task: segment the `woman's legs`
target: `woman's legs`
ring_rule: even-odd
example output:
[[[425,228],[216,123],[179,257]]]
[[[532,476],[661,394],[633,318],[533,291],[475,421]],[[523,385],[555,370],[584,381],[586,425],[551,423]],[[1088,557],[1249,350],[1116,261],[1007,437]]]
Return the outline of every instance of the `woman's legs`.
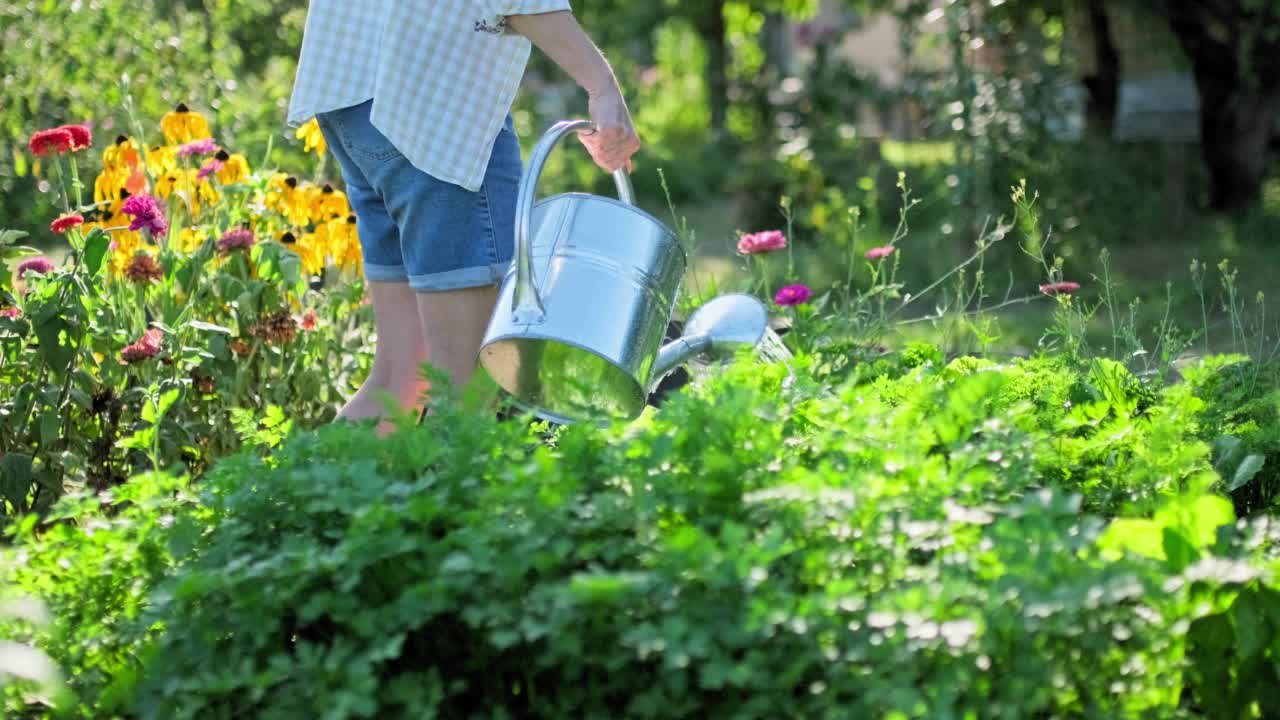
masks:
[[[477,356],[497,299],[498,289],[496,285],[439,292],[417,293],[417,308],[422,335],[425,340],[426,362],[446,373],[455,387],[461,388],[469,382],[476,368]]]
[[[421,375],[421,366],[427,357],[422,325],[419,319],[414,293],[405,282],[383,282],[369,281],[367,285],[371,297],[375,321],[376,342],[373,364],[369,375],[361,387],[338,414],[339,419],[356,421],[372,418],[379,418],[385,415],[384,397],[388,394],[406,411],[416,407],[427,386]]]

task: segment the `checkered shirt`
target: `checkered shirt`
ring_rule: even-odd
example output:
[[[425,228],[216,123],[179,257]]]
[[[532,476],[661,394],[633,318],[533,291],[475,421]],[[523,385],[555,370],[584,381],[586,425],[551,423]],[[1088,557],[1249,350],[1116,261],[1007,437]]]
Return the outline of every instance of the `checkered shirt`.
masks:
[[[289,125],[298,126],[320,113],[372,101],[371,121],[415,166],[436,178],[476,191],[482,184],[495,140],[515,99],[530,54],[531,42],[514,32],[506,32],[505,16],[570,10],[569,0],[311,0],[288,118]]]

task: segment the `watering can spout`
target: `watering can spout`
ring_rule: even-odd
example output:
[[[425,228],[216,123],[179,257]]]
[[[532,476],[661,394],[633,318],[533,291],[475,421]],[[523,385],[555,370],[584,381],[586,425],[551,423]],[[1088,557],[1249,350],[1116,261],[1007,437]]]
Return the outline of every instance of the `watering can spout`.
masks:
[[[741,349],[759,346],[768,329],[767,311],[757,299],[744,294],[730,294],[715,298],[695,311],[684,328],[685,334],[661,347],[657,355],[650,375],[652,388],[678,367],[697,357],[713,360],[730,358]]]
[[[676,339],[662,346],[657,355],[651,374],[651,384],[655,385],[677,368],[696,356],[706,353],[712,349],[713,345],[712,337],[704,334],[693,336],[684,336]]]

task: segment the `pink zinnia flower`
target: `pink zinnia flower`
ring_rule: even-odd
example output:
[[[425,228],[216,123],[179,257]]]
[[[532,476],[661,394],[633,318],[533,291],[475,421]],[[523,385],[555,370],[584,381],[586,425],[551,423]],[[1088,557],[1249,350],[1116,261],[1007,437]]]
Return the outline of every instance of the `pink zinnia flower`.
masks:
[[[785,235],[780,231],[774,230],[742,235],[737,246],[739,253],[746,255],[770,252],[783,249],[788,245]]]
[[[134,217],[128,229],[135,231],[145,228],[155,235],[166,235],[168,231],[168,223],[155,199],[149,195],[134,195],[125,200],[121,209],[121,213]]]
[[[145,332],[139,340],[123,349],[120,356],[122,361],[127,364],[135,363],[156,356],[161,351],[162,332],[157,329],[152,329]]]
[[[810,288],[802,284],[794,284],[781,288],[777,293],[773,302],[780,306],[795,306],[807,303],[811,299],[813,294]]]
[[[230,253],[236,250],[241,249],[247,250],[255,244],[256,240],[254,233],[246,229],[236,229],[225,232],[222,236],[217,245],[219,250],[223,253]]]
[[[895,247],[891,245],[887,245],[869,249],[865,254],[865,257],[870,260],[878,260],[889,256],[895,251]]]
[[[41,256],[37,256],[24,261],[19,264],[17,270],[18,279],[24,279],[29,272],[38,275],[43,275],[53,270],[55,266],[47,257]]]
[[[5,317],[16,321],[21,315],[21,311],[16,307],[6,307],[0,310],[0,317]]]
[[[1066,281],[1059,282],[1041,285],[1039,289],[1042,294],[1050,296],[1063,295],[1069,295],[1079,290],[1081,286],[1079,283]]]
[[[60,217],[51,223],[50,228],[52,232],[60,234],[65,233],[71,229],[84,224],[84,219],[82,215],[78,213],[71,213]]]
[[[85,125],[75,124],[63,125],[60,129],[65,130],[71,134],[72,142],[69,148],[72,152],[87,149],[92,146],[92,134],[90,129]]]
[[[197,180],[202,181],[208,178],[209,176],[219,172],[225,167],[224,163],[216,159],[212,159],[204,164],[199,170],[197,174]]]
[[[181,146],[178,151],[179,157],[188,157],[196,155],[207,155],[217,153],[220,148],[211,137],[191,142]]]

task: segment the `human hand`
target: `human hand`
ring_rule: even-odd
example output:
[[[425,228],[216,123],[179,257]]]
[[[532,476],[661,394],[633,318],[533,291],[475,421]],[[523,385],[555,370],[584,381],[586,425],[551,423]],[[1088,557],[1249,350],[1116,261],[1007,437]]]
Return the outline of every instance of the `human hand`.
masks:
[[[618,87],[614,84],[604,92],[589,94],[589,113],[595,129],[579,130],[579,138],[597,164],[603,169],[611,173],[624,166],[631,171],[631,157],[640,149],[641,144],[633,125],[629,111]]]

